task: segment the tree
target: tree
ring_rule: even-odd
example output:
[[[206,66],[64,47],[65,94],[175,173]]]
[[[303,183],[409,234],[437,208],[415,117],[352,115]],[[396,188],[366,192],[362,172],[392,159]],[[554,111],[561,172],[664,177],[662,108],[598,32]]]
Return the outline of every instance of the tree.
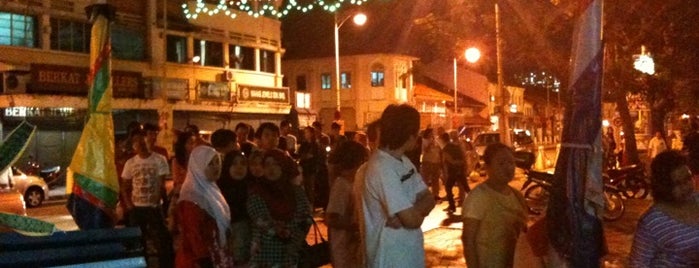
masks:
[[[699,93],[692,85],[693,76],[692,71],[699,67],[699,53],[694,49],[699,42],[699,33],[690,23],[699,17],[699,11],[689,1],[677,0],[667,1],[605,1],[605,10],[604,39],[606,44],[604,89],[608,99],[616,103],[624,128],[629,161],[633,163],[639,163],[633,126],[626,97],[630,93],[642,95],[651,108],[651,131],[665,133],[665,123],[668,116],[674,111],[697,111]],[[653,75],[643,74],[633,68],[633,56],[641,52],[641,46],[647,47],[653,54],[657,73]]]
[[[693,73],[699,66],[699,32],[693,24],[699,16],[699,11],[691,1],[681,0],[655,1],[635,1],[609,0],[605,2],[604,29],[605,55],[604,85],[605,99],[615,103],[623,123],[628,161],[637,164],[639,160],[636,144],[634,126],[626,98],[629,93],[638,94],[644,97],[652,109],[651,130],[665,133],[664,125],[668,116],[683,113],[696,114],[699,110],[699,87]],[[578,1],[570,0],[545,0],[523,1],[500,0],[504,50],[504,67],[507,82],[512,84],[515,75],[536,71],[544,71],[555,75],[561,82],[562,93],[565,97],[569,73],[570,46],[572,29],[572,15]],[[495,80],[495,69],[494,1],[471,1],[453,0],[440,12],[436,11],[416,21],[431,48],[425,59],[432,57],[451,58],[466,47],[475,44],[483,50],[485,56],[484,69],[490,79]],[[655,60],[657,73],[653,75],[643,74],[633,68],[634,55],[640,54],[642,45],[648,48]]]

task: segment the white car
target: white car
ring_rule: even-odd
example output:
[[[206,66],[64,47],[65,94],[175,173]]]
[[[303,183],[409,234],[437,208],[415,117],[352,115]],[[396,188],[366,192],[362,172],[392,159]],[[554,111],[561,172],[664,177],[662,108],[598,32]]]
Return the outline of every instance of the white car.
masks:
[[[13,189],[21,194],[27,207],[36,207],[41,205],[48,196],[49,190],[48,186],[44,180],[40,177],[26,174],[17,168],[13,166],[0,175],[0,188]]]

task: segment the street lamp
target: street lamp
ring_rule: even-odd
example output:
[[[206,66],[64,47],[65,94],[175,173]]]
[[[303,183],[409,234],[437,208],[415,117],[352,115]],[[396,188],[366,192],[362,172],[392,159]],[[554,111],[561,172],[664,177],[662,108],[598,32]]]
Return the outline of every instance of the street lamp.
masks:
[[[454,115],[458,114],[457,113],[458,105],[458,96],[457,69],[457,59],[455,56],[453,59],[453,67],[454,75],[453,73],[454,81]],[[480,52],[477,48],[473,47],[472,47],[465,50],[464,55],[466,59],[469,63],[474,63],[478,61],[480,57]]]
[[[339,51],[339,30],[342,25],[352,16],[354,24],[360,26],[365,24],[367,17],[365,14],[361,13],[350,14],[343,19],[338,22],[337,11],[334,15],[334,35],[335,57],[335,63],[336,85],[336,111],[335,118],[340,120],[341,116],[341,89],[340,74]]]

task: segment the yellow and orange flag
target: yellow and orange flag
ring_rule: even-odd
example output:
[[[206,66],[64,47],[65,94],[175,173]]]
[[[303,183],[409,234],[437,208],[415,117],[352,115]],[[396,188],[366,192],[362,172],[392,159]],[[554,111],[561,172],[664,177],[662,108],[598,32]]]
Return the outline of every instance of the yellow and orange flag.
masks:
[[[70,197],[67,207],[80,229],[111,228],[115,223],[116,208],[119,194],[119,186],[114,157],[114,130],[111,109],[112,90],[111,73],[111,62],[110,23],[114,15],[114,10],[109,4],[95,4],[85,8],[92,23],[90,50],[90,71],[87,82],[91,86],[88,95],[88,118],[70,165],[68,169],[66,190]]]

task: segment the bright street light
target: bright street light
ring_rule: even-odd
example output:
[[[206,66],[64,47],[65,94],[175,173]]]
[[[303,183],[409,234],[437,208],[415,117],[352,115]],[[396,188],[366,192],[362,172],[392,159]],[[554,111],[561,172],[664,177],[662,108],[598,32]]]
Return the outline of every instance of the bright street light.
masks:
[[[367,20],[367,16],[363,13],[359,13],[351,14],[346,17],[338,22],[337,11],[334,15],[334,37],[335,55],[335,59],[336,99],[336,110],[335,119],[338,120],[341,118],[341,88],[340,73],[339,50],[339,30],[342,25],[351,17],[353,17],[353,23],[360,26],[365,24]]]
[[[477,62],[480,59],[481,55],[480,50],[474,47],[470,47],[472,48],[468,48],[465,52],[465,57],[468,62],[473,63]]]
[[[454,115],[458,114],[458,88],[457,77],[458,73],[457,72],[457,57],[453,58],[454,84]],[[464,55],[466,59],[469,63],[473,63],[477,62],[480,57],[480,51],[476,48],[472,47],[465,50]],[[458,126],[454,126],[455,128]]]

